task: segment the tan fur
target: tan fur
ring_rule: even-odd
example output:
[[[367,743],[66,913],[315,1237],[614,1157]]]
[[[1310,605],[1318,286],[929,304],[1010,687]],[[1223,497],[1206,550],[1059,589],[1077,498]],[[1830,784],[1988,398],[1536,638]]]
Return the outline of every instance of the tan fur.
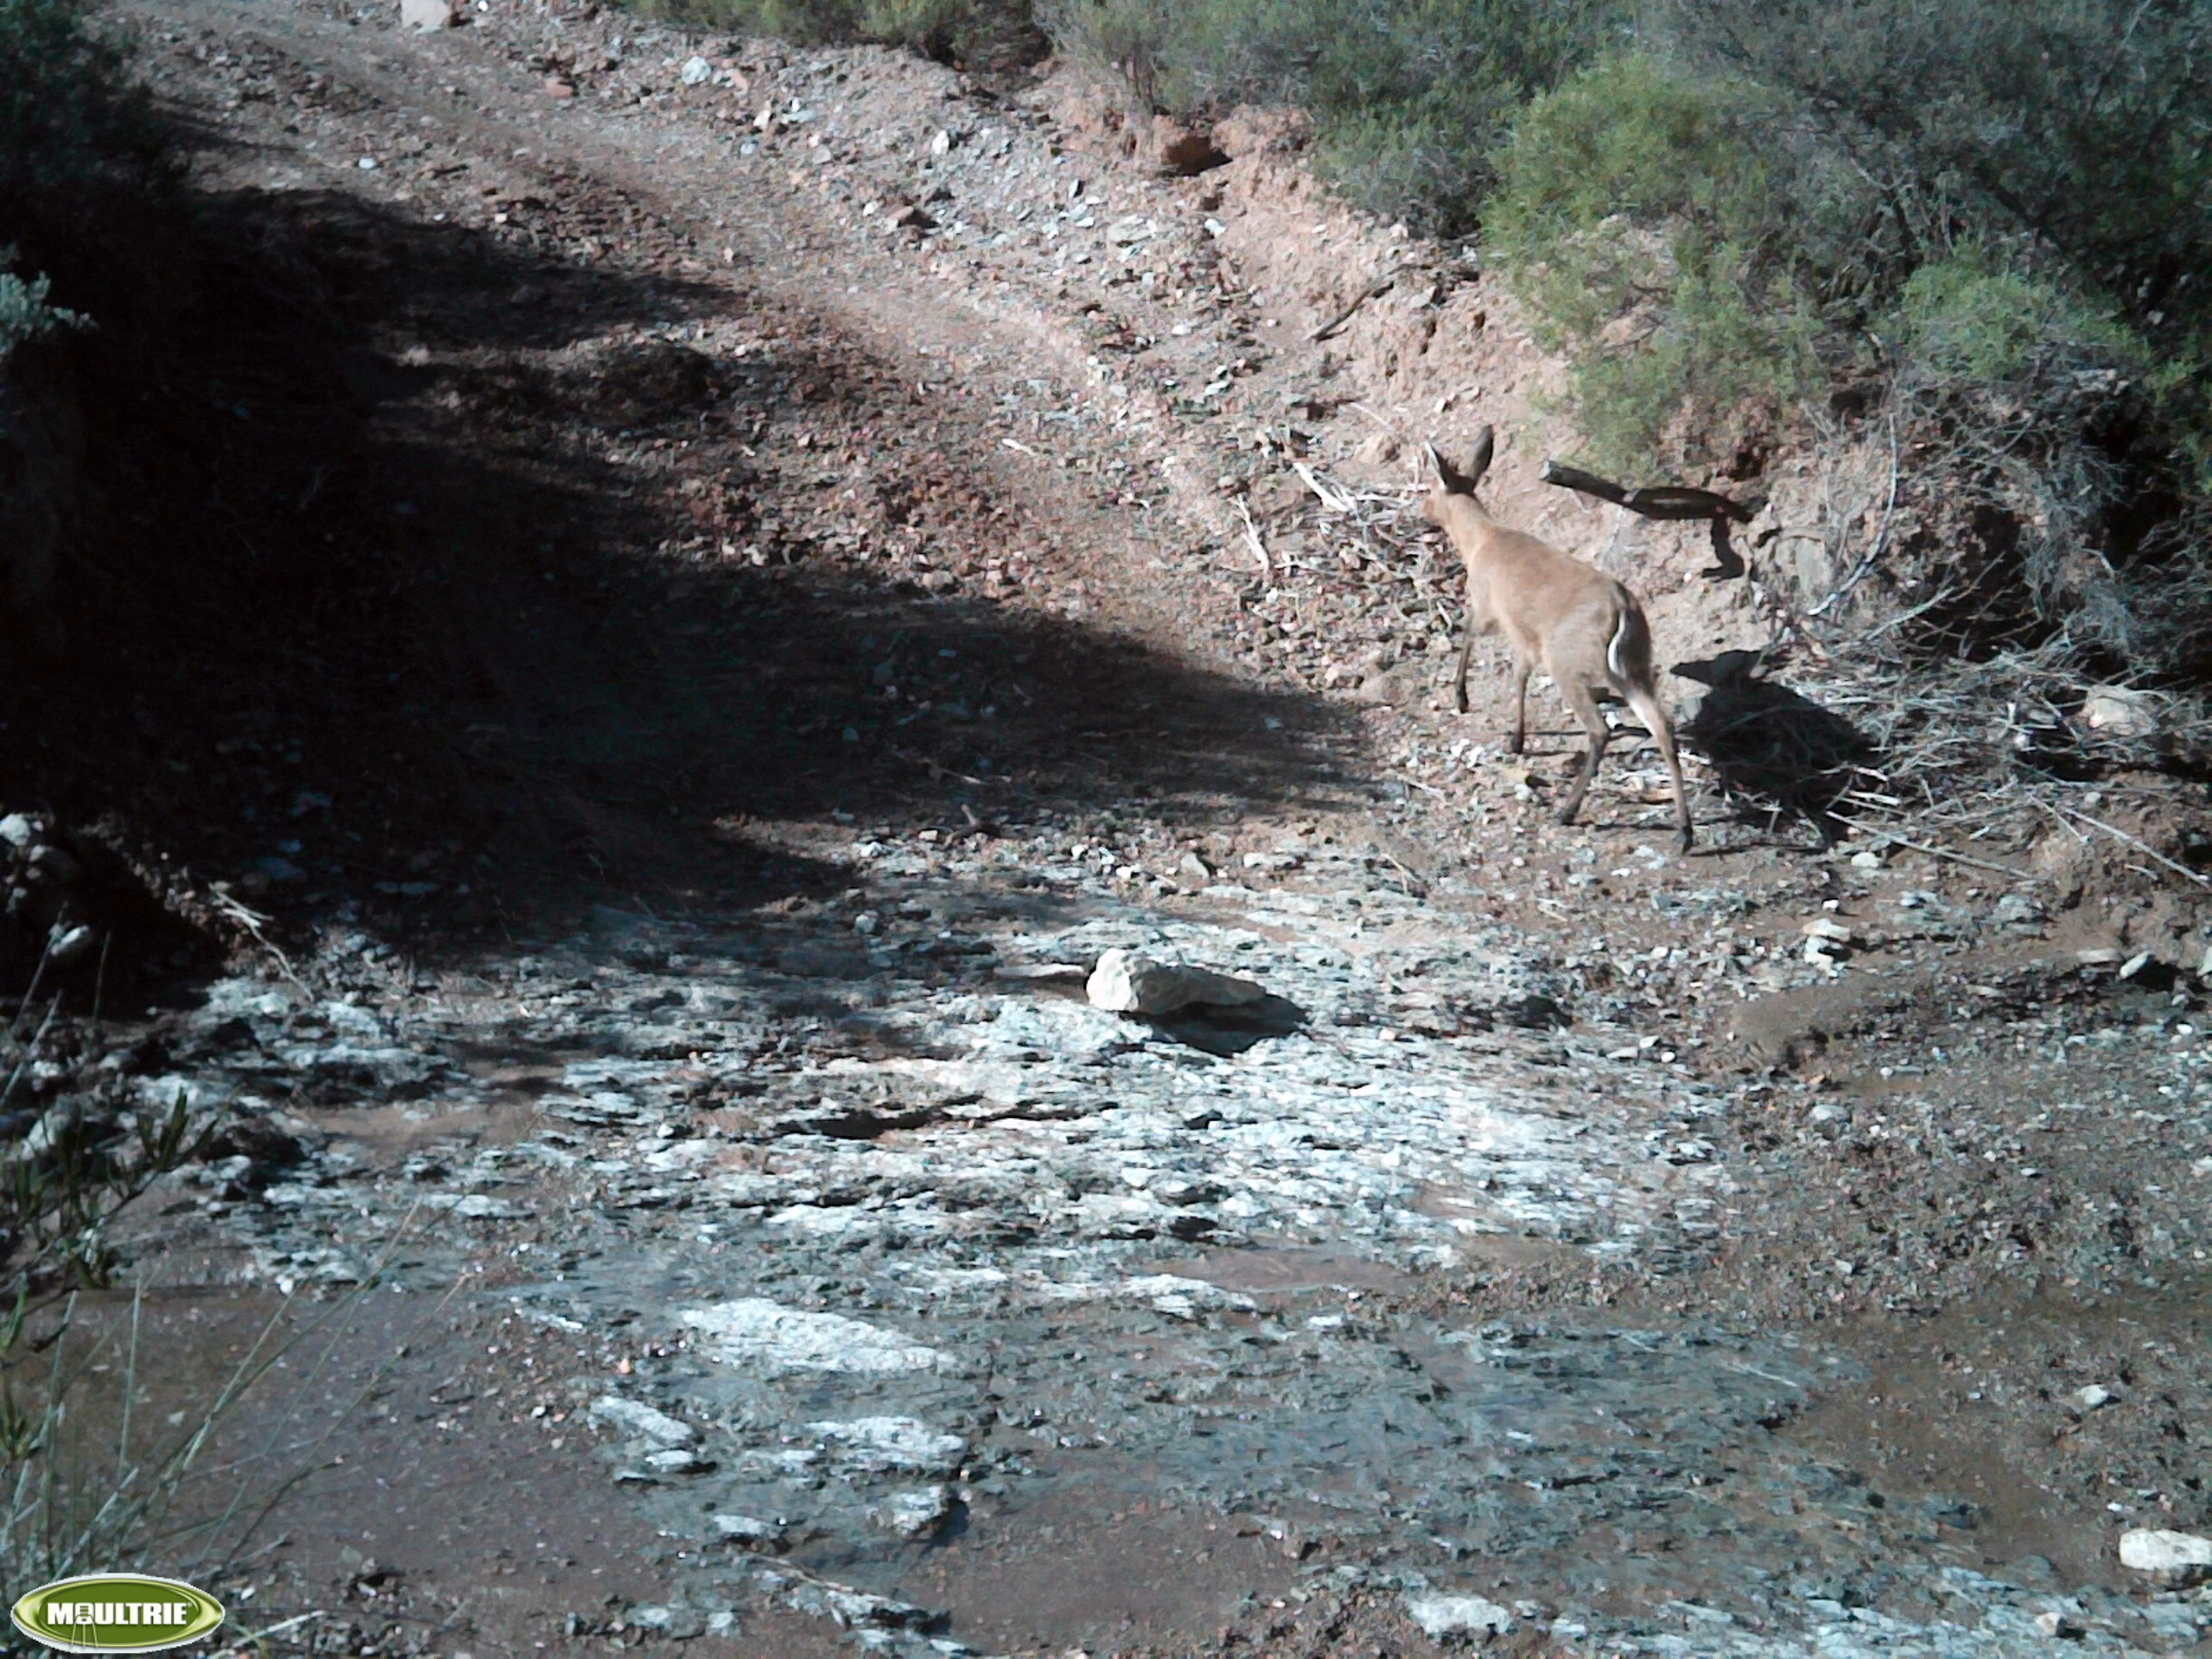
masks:
[[[1524,748],[1528,679],[1538,666],[1551,677],[1591,740],[1582,766],[1556,816],[1561,824],[1573,822],[1610,740],[1610,729],[1598,705],[1600,695],[1608,691],[1626,703],[1656,741],[1669,769],[1682,849],[1693,845],[1693,830],[1672,728],[1656,690],[1649,624],[1636,596],[1621,583],[1528,534],[1500,525],[1481,507],[1473,493],[1491,458],[1494,435],[1485,427],[1467,474],[1455,473],[1432,448],[1433,482],[1424,512],[1446,531],[1465,565],[1469,630],[1458,662],[1454,696],[1459,712],[1467,713],[1466,677],[1474,638],[1494,630],[1503,636],[1516,659],[1514,725],[1510,747],[1517,754]]]

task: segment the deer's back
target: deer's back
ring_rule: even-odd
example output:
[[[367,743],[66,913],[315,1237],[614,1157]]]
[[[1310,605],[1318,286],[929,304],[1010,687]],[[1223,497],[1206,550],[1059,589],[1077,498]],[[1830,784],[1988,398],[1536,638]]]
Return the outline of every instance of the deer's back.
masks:
[[[1541,639],[1573,620],[1592,618],[1610,632],[1623,608],[1637,608],[1634,596],[1618,581],[1528,533],[1499,526],[1471,507],[1449,524],[1451,536],[1467,568],[1471,585],[1508,631]]]

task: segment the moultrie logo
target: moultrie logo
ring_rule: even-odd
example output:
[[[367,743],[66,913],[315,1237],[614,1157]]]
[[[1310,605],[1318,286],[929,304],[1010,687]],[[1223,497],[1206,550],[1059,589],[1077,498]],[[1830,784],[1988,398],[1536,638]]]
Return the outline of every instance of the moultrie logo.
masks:
[[[46,1646],[69,1653],[143,1653],[179,1646],[213,1633],[225,1621],[226,1610],[213,1597],[180,1581],[142,1574],[97,1573],[50,1583],[20,1598],[10,1611],[17,1630]]]

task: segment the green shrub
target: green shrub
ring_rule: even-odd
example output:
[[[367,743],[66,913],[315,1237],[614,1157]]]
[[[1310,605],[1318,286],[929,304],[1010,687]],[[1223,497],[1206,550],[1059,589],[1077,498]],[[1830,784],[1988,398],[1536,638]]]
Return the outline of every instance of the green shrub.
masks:
[[[26,281],[4,269],[12,260],[14,250],[0,250],[0,361],[20,346],[65,328],[84,326],[87,321],[79,314],[47,303],[50,283],[45,276],[36,276]]]
[[[2001,385],[2067,372],[2092,372],[2103,368],[2137,371],[2146,365],[2141,344],[2128,329],[2045,279],[1994,264],[1984,250],[1970,246],[1917,269],[1904,286],[1896,314],[1895,331],[1899,354],[1926,377],[1940,381]]]
[[[92,29],[85,0],[0,0],[0,203],[21,205],[28,197],[49,202],[104,183],[142,184],[166,176],[171,162],[167,134],[145,90],[129,79],[127,52],[114,38]]]
[[[1792,232],[1790,176],[1756,140],[1764,103],[1752,87],[1697,80],[1644,54],[1611,57],[1527,106],[1500,158],[1498,184],[1486,219],[1491,253],[1515,289],[1530,304],[1542,342],[1568,356],[1572,399],[1598,464],[1627,471],[1648,468],[1670,429],[1687,416],[1692,434],[1724,432],[1747,402],[1786,403],[1814,383],[1819,314]]]
[[[938,59],[995,64],[1007,60],[1033,60],[1041,55],[1042,38],[1033,22],[1027,0],[640,0],[640,9],[652,15],[698,28],[772,36],[805,46],[871,41],[905,46]]]
[[[1185,115],[1217,111],[1241,102],[1299,105],[1313,117],[1322,169],[1362,206],[1444,235],[1470,231],[1492,175],[1493,152],[1514,112],[1530,94],[1554,86],[1618,36],[1624,13],[1619,0],[1198,0],[1173,7],[1160,0],[1058,0],[1043,16],[1058,46],[1071,56],[1122,73],[1140,105]]]
[[[2183,0],[1674,0],[1677,49],[1787,95],[1796,117],[1844,149],[1879,192],[1891,222],[1883,235],[1908,268],[1942,257],[1958,226],[2032,245],[2066,266],[2080,283],[2106,289],[2133,324],[2176,330],[2212,312],[2200,273],[2212,257],[2212,8]]]

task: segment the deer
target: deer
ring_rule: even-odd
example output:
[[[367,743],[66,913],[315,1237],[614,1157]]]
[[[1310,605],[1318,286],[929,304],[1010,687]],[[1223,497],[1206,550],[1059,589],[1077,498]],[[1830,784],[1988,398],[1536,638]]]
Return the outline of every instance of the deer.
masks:
[[[1456,709],[1468,714],[1467,677],[1476,637],[1494,631],[1503,634],[1515,658],[1515,715],[1509,748],[1516,755],[1525,748],[1528,681],[1539,665],[1549,676],[1588,734],[1590,747],[1554,817],[1562,826],[1573,823],[1612,735],[1599,702],[1607,694],[1626,703],[1650,734],[1668,766],[1681,851],[1689,851],[1694,841],[1673,728],[1657,693],[1649,623],[1638,599],[1624,584],[1530,535],[1500,524],[1483,508],[1474,493],[1494,457],[1494,429],[1482,428],[1467,473],[1454,471],[1432,443],[1426,446],[1433,474],[1423,513],[1445,531],[1465,567],[1468,619],[1454,683]]]

